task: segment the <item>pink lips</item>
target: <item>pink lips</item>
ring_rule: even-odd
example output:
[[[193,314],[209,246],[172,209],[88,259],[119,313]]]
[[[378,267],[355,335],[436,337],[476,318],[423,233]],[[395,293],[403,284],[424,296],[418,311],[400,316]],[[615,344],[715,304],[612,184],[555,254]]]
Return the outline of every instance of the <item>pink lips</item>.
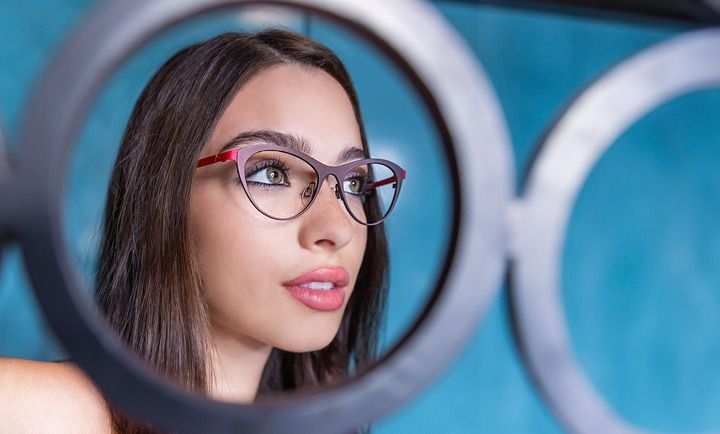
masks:
[[[349,283],[349,273],[342,267],[333,267],[329,268],[320,268],[311,272],[301,275],[290,281],[283,283],[283,286],[297,299],[310,308],[323,311],[330,311],[338,309],[343,305],[345,297],[345,289]],[[307,286],[328,286],[332,283],[332,289],[314,289]]]

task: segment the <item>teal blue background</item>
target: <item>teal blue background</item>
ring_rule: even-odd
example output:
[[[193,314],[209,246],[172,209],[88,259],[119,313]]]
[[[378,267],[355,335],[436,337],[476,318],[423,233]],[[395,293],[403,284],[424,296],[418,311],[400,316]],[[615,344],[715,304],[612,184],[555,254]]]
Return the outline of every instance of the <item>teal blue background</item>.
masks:
[[[686,432],[720,427],[720,280],[720,175],[715,169],[720,161],[720,91],[706,90],[681,97],[652,111],[624,133],[594,168],[577,201],[568,230],[563,259],[563,300],[574,349],[587,376],[619,415],[645,429]],[[513,144],[518,184],[539,138],[572,97],[618,61],[690,28],[621,23],[486,6],[441,2],[438,9],[463,36],[487,72],[503,108]],[[324,41],[344,59],[358,87],[373,154],[397,160],[409,170],[402,200],[388,225],[391,240],[392,282],[385,345],[392,345],[413,321],[430,291],[447,237],[447,183],[435,133],[419,101],[392,67],[370,48],[338,28],[317,18],[289,17],[285,25]],[[462,355],[427,390],[403,408],[374,424],[378,433],[562,433],[530,381],[512,339],[504,287]],[[225,30],[253,30],[253,24],[227,12],[197,19],[164,33],[121,67],[99,96],[78,139],[67,189],[65,227],[72,254],[86,277],[91,275],[105,187],[121,133],[134,100],[153,71],[178,48]],[[12,147],[18,133],[20,116],[34,82],[56,47],[95,2],[77,0],[0,3],[0,118]],[[0,355],[50,360],[64,355],[41,320],[15,247],[9,246],[0,265]],[[472,183],[472,173],[462,177]]]

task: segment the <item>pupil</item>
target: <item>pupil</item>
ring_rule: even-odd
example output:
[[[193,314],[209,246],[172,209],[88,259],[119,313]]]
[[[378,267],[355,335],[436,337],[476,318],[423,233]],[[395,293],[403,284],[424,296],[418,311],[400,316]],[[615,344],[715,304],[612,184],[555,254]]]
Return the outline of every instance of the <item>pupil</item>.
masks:
[[[270,183],[276,184],[280,183],[282,180],[281,174],[279,172],[276,168],[269,168],[266,173],[267,173],[268,179],[272,182]]]

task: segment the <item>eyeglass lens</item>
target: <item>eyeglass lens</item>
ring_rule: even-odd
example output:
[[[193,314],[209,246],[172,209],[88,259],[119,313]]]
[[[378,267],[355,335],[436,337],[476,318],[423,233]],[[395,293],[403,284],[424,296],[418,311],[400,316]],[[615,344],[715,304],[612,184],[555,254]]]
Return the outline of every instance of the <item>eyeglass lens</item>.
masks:
[[[294,155],[278,151],[260,151],[247,159],[244,168],[247,192],[251,199],[262,212],[274,218],[287,219],[296,216],[306,208],[312,199],[319,183],[318,175],[310,164]],[[391,168],[381,163],[359,164],[346,174],[341,184],[348,211],[361,223],[372,224],[382,220],[389,211],[397,193],[397,181]]]

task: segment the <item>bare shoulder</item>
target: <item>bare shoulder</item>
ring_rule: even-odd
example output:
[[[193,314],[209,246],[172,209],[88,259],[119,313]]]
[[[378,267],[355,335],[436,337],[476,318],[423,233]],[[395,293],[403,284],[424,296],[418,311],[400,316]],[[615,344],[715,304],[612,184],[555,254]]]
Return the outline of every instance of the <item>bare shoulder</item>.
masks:
[[[0,357],[0,404],[0,432],[43,432],[66,433],[111,433],[110,417],[104,399],[92,382],[81,370],[71,363],[41,362]]]

